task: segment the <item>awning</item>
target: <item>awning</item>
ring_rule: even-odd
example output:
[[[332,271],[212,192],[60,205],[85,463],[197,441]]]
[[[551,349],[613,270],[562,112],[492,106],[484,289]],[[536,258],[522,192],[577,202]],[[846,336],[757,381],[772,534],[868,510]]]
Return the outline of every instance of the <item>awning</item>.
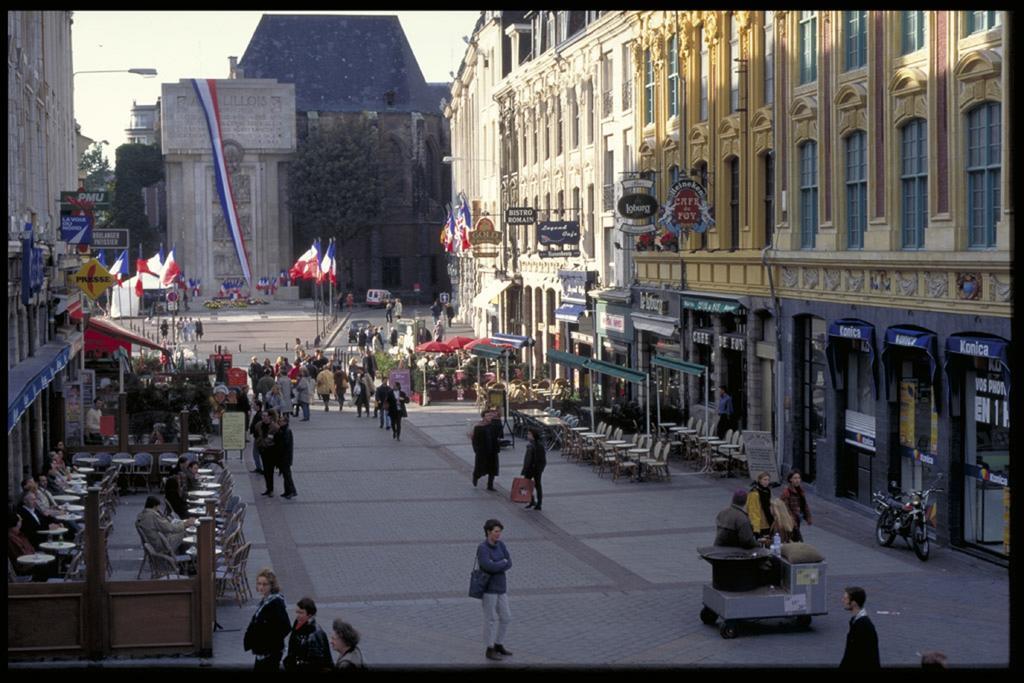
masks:
[[[886,378],[887,399],[889,398],[895,375],[896,365],[889,354],[893,347],[915,348],[923,351],[928,355],[930,371],[929,375],[932,379],[934,389],[938,383],[937,344],[935,332],[912,325],[887,327],[882,353],[883,362],[885,366]],[[938,392],[933,390],[935,411],[939,410]]]
[[[588,359],[585,364],[586,368],[599,373],[623,379],[630,382],[641,383],[646,382],[647,374],[630,369],[621,367],[608,362],[594,359]]]
[[[634,313],[632,316],[633,325],[635,329],[651,332],[664,337],[671,337],[676,333],[678,322],[675,318],[653,314],[644,314]]]
[[[1005,396],[1008,402],[1010,394],[1011,376],[1008,359],[1009,340],[985,333],[958,333],[948,337],[946,343],[946,358],[944,367],[947,377],[947,385],[950,396],[949,405],[950,414],[956,416],[965,373],[957,370],[956,366],[971,358],[985,358],[997,361],[1000,367],[1001,380],[1004,384]]]
[[[51,342],[38,348],[35,354],[25,359],[9,369],[8,380],[8,435],[20,418],[29,408],[38,396],[61,370],[68,364],[71,354],[70,346],[63,342]]]
[[[578,323],[580,316],[586,311],[585,306],[576,304],[562,304],[555,312],[555,318],[560,321],[572,323]]]
[[[734,298],[705,293],[698,295],[685,295],[681,297],[683,309],[687,309],[716,314],[735,314],[748,307],[749,302],[746,297]]]
[[[86,332],[86,349],[91,348],[90,341],[102,347],[112,351],[110,340],[118,342],[112,346],[123,346],[124,343],[142,346],[160,351],[171,357],[171,351],[139,335],[133,333],[115,324],[90,316]]]
[[[657,355],[651,359],[651,365],[681,372],[685,374],[699,376],[704,374],[707,370],[706,366]]]
[[[472,306],[476,308],[485,308],[498,296],[506,289],[512,285],[512,280],[494,280],[484,285],[483,289],[472,299]]]
[[[532,338],[527,336],[515,335],[503,333],[497,333],[490,336],[492,343],[496,345],[507,345],[518,350],[526,346],[532,346],[534,342]]]
[[[505,356],[506,350],[492,345],[484,344],[477,344],[470,349],[470,354],[481,357],[491,359],[497,359]]]
[[[632,294],[630,289],[609,288],[598,290],[592,290],[587,294],[592,298],[597,298],[603,301],[626,304],[630,304]]]
[[[574,354],[560,351],[552,349],[547,352],[547,360],[567,367],[582,369],[586,369],[587,361],[592,359]]]
[[[825,351],[829,366],[829,370],[833,385],[838,390],[842,390],[842,375],[836,372],[839,365],[839,359],[838,355],[840,347],[836,340],[846,339],[851,340],[863,340],[868,346],[872,377],[876,400],[878,396],[877,375],[877,360],[875,343],[874,326],[860,319],[846,318],[833,321],[828,327],[828,338]]]

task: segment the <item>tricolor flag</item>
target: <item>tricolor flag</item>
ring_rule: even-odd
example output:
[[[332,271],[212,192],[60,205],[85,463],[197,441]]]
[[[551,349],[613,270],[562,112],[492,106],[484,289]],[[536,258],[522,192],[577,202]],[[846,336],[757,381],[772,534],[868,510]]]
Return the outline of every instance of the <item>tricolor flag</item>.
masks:
[[[335,243],[332,239],[320,264],[320,271],[318,279],[318,283],[326,279],[335,284],[336,284],[335,265],[336,267],[335,250]]]
[[[160,285],[163,287],[168,287],[173,285],[181,274],[181,270],[175,259],[175,248],[172,248],[168,255],[160,276]]]
[[[105,254],[105,250],[100,249],[96,258],[99,263],[109,270],[107,263]]]
[[[469,239],[469,231],[472,224],[468,201],[463,195],[459,211],[459,215],[456,220],[459,228],[459,236],[461,241],[459,247],[460,251],[469,251],[471,247]]]
[[[445,222],[441,232],[440,240],[446,252],[452,253],[454,250],[455,239],[454,241],[455,223],[454,218],[450,209],[447,214]]]
[[[298,258],[289,271],[289,276],[292,281],[303,279],[311,279],[315,271],[318,267],[319,255],[319,239],[311,247]]]
[[[123,282],[127,277],[129,273],[128,266],[128,259],[127,250],[123,250],[109,271],[115,276],[119,287],[123,286]]]
[[[215,179],[220,202],[234,247],[246,282],[251,282],[252,276],[246,249],[233,195],[230,176],[227,171],[226,159],[224,148],[216,84],[215,79],[191,79],[207,123],[211,141]]]
[[[161,246],[160,251],[149,259],[145,260],[141,258],[137,260],[136,265],[137,273],[148,273],[156,277],[160,277],[164,267],[164,254]]]

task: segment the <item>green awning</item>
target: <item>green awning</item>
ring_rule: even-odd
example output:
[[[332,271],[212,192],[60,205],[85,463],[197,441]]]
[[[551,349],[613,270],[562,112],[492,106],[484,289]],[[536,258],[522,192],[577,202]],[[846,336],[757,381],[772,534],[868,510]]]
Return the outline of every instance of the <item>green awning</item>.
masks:
[[[700,376],[706,372],[706,367],[702,365],[687,362],[671,358],[655,355],[651,361],[652,365],[681,372],[685,374]]]
[[[587,368],[596,372],[626,380],[631,382],[640,383],[645,382],[647,377],[645,373],[640,372],[630,369],[624,368],[608,362],[592,359],[588,359],[585,364]]]
[[[681,300],[683,308],[703,312],[719,314],[723,313],[732,314],[737,313],[743,309],[743,305],[738,301],[723,299],[717,299],[689,296],[682,296]]]
[[[586,369],[586,364],[590,359],[585,357],[570,353],[554,350],[548,350],[547,359],[552,362],[569,367],[581,369]]]
[[[506,350],[496,346],[485,344],[477,344],[470,349],[470,354],[490,359],[498,359],[504,357]]]

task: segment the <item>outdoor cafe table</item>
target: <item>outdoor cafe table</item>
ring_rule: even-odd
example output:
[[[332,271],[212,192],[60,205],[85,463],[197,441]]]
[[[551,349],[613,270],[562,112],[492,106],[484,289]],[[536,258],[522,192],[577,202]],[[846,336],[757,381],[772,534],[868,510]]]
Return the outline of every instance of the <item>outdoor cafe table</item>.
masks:
[[[519,411],[522,415],[530,417],[544,417],[548,415],[545,411],[537,409],[524,409]]]
[[[212,475],[214,471],[210,468],[200,468],[197,472],[201,475]]]
[[[197,554],[197,551],[195,545],[193,545],[186,550],[186,554],[193,556]],[[221,547],[215,547],[215,555],[221,555],[223,551]]]
[[[74,462],[80,462],[89,464],[94,465],[99,462],[99,458],[90,456],[88,457],[82,457],[74,458]],[[81,467],[79,471],[83,471]]]
[[[35,566],[47,564],[56,560],[55,556],[42,553],[36,553],[32,554],[17,557],[17,562],[22,564]]]
[[[202,483],[203,490],[216,492],[216,488],[217,489],[221,488],[222,484],[211,482]]]
[[[134,465],[134,458],[113,458],[112,463],[129,466]]]
[[[63,508],[69,512],[81,512],[85,510],[85,506],[78,504],[69,504],[64,504]]]
[[[205,507],[195,507],[187,509],[189,513],[197,515],[205,515],[206,511]]]
[[[66,552],[75,548],[76,547],[75,543],[63,541],[50,541],[41,543],[40,544],[40,548],[57,553],[58,561],[58,573],[60,570],[60,559],[64,559],[66,556]]]
[[[216,492],[207,490],[196,490],[188,493],[188,497],[191,498],[204,499],[216,496]]]
[[[72,503],[77,502],[81,498],[81,494],[76,495],[70,494],[60,494],[53,496],[54,500],[64,503]]]
[[[68,530],[64,527],[53,529],[42,529],[38,530],[38,533],[50,536],[54,536],[58,537],[64,535]]]
[[[55,516],[58,521],[72,521],[77,522],[83,520],[83,516],[75,514],[69,513]]]
[[[570,427],[570,430],[581,434],[585,432],[589,432],[591,428],[587,427],[578,426],[576,427]]]
[[[550,417],[542,417],[537,419],[537,421],[545,425],[554,426],[563,424],[563,422],[560,418]]]

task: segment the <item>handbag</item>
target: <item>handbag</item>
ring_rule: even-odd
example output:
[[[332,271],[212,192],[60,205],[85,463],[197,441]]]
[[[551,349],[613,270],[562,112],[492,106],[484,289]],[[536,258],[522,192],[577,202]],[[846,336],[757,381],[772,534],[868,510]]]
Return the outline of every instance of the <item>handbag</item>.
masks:
[[[518,477],[513,480],[511,489],[510,498],[512,502],[521,503],[526,503],[532,501],[534,485],[533,480],[523,477]]]
[[[490,574],[479,568],[478,560],[474,557],[474,568],[471,572],[469,593],[469,597],[481,600],[489,583],[490,578]]]

